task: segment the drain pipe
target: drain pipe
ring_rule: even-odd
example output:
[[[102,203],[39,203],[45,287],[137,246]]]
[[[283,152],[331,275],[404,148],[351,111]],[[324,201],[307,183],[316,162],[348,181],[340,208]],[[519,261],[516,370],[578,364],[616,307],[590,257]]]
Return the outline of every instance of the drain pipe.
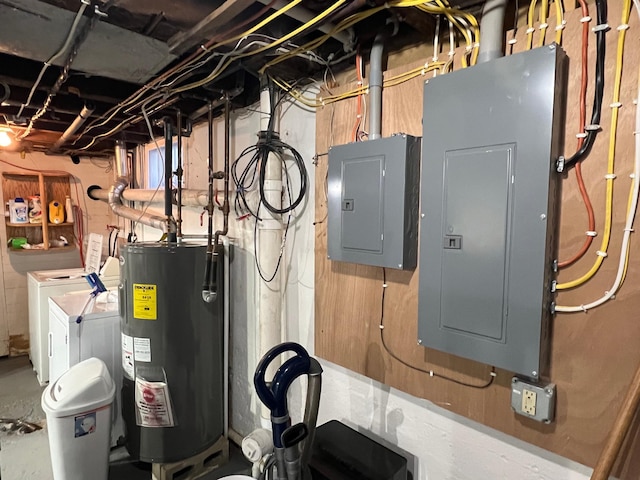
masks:
[[[95,108],[91,105],[85,105],[80,112],[76,118],[69,126],[54,144],[47,150],[46,154],[53,154],[57,152],[76,132],[86,121],[93,112]]]
[[[108,203],[112,211],[117,215],[122,217],[160,230],[167,233],[167,223],[165,217],[138,210],[125,206],[123,203],[122,192],[129,186],[130,180],[128,171],[127,156],[127,151],[125,143],[121,141],[116,141],[115,158],[117,177],[116,181],[109,190]]]
[[[135,189],[127,188],[122,194],[122,199],[129,201],[149,203],[149,202],[158,203],[164,203],[165,199],[165,192],[148,189]],[[183,206],[204,207],[208,206],[208,190],[203,190],[183,189],[181,195],[182,197],[181,202]],[[94,200],[108,201],[109,197],[109,189],[104,189],[98,185],[91,185],[87,190],[88,197]],[[172,190],[171,195],[171,200],[174,205],[178,205],[177,194],[177,190]]]
[[[281,333],[281,307],[282,303],[281,292],[281,267],[269,283],[258,277],[258,292],[259,350],[258,354],[260,359],[272,348],[282,342]],[[282,243],[283,227],[281,219],[266,208],[261,208],[258,213],[261,219],[258,223],[258,252],[255,252],[262,270],[270,274],[276,270],[277,264]],[[265,169],[264,194],[267,201],[276,209],[280,209],[282,205],[282,168],[280,159],[272,153],[269,153]],[[260,94],[260,126],[261,132],[266,132],[269,126],[272,108],[269,86],[264,84]],[[269,364],[266,373],[266,378],[272,379],[281,362],[276,359]],[[263,406],[262,411],[262,417],[266,419],[270,418],[270,411]],[[273,120],[274,132],[278,130],[278,121],[277,117]]]
[[[384,49],[384,45],[389,35],[384,31],[377,34],[374,40],[370,55],[370,79],[369,83],[370,103],[370,127],[369,139],[373,140],[381,138],[382,109],[382,93],[383,83],[382,60]]]
[[[486,0],[484,5],[481,19],[480,40],[480,48],[477,61],[478,64],[487,62],[504,56],[503,41],[504,43],[504,18],[508,0]]]

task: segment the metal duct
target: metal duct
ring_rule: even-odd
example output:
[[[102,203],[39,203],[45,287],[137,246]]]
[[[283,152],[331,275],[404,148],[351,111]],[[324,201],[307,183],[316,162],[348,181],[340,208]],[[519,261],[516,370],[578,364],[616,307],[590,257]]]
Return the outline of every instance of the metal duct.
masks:
[[[129,186],[130,180],[128,171],[127,156],[127,150],[124,142],[116,141],[115,156],[116,170],[118,176],[114,184],[109,190],[108,201],[110,207],[115,214],[133,221],[159,229],[165,233],[168,231],[168,224],[165,217],[141,211],[125,206],[122,201],[122,192]]]
[[[480,48],[477,62],[478,64],[490,61],[500,57],[504,56],[503,42],[504,38],[504,22],[505,12],[508,0],[487,0],[484,5],[481,19],[480,40]]]

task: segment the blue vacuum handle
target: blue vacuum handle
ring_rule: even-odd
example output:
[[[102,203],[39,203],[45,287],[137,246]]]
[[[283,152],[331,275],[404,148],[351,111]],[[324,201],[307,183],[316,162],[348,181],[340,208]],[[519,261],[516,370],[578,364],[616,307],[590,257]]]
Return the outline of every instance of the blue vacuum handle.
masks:
[[[270,349],[259,362],[254,377],[254,383],[258,397],[271,412],[275,447],[282,447],[281,434],[289,425],[287,401],[287,391],[296,378],[310,372],[311,364],[309,355],[302,345],[291,342],[285,342]],[[272,381],[268,384],[265,378],[266,371],[271,362],[277,357],[285,352],[294,352],[295,356],[285,361],[276,372]]]

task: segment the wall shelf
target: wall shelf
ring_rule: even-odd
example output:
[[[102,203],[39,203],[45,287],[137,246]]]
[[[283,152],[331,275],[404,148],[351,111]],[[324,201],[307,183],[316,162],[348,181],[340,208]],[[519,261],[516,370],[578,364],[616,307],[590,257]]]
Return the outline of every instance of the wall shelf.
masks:
[[[48,206],[51,201],[56,200],[64,205],[65,198],[70,195],[70,179],[71,175],[65,172],[41,173],[6,172],[2,173],[2,193],[5,204],[11,199],[22,197],[26,201],[29,196],[40,195],[43,214],[43,219],[48,219]],[[16,249],[9,246],[7,250],[11,252],[28,254],[38,252],[56,252],[74,249],[75,243],[74,224],[69,222],[57,224],[51,222],[31,223],[10,223],[8,217],[5,217],[6,239],[21,237],[27,238],[27,242],[32,245],[43,244],[42,248],[24,249]],[[70,245],[63,247],[51,247],[51,241],[59,238],[63,236],[69,241]]]

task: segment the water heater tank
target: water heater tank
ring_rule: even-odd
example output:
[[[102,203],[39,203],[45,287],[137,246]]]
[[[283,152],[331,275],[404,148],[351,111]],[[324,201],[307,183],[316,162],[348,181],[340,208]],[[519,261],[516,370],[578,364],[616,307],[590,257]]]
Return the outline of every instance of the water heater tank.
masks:
[[[122,250],[121,264],[120,307],[123,361],[122,405],[127,437],[126,447],[131,456],[146,462],[165,463],[181,460],[205,450],[218,440],[223,432],[223,281],[219,282],[218,298],[212,303],[205,303],[201,296],[207,247],[187,244],[128,244]],[[219,280],[223,278],[222,261],[217,263]]]

